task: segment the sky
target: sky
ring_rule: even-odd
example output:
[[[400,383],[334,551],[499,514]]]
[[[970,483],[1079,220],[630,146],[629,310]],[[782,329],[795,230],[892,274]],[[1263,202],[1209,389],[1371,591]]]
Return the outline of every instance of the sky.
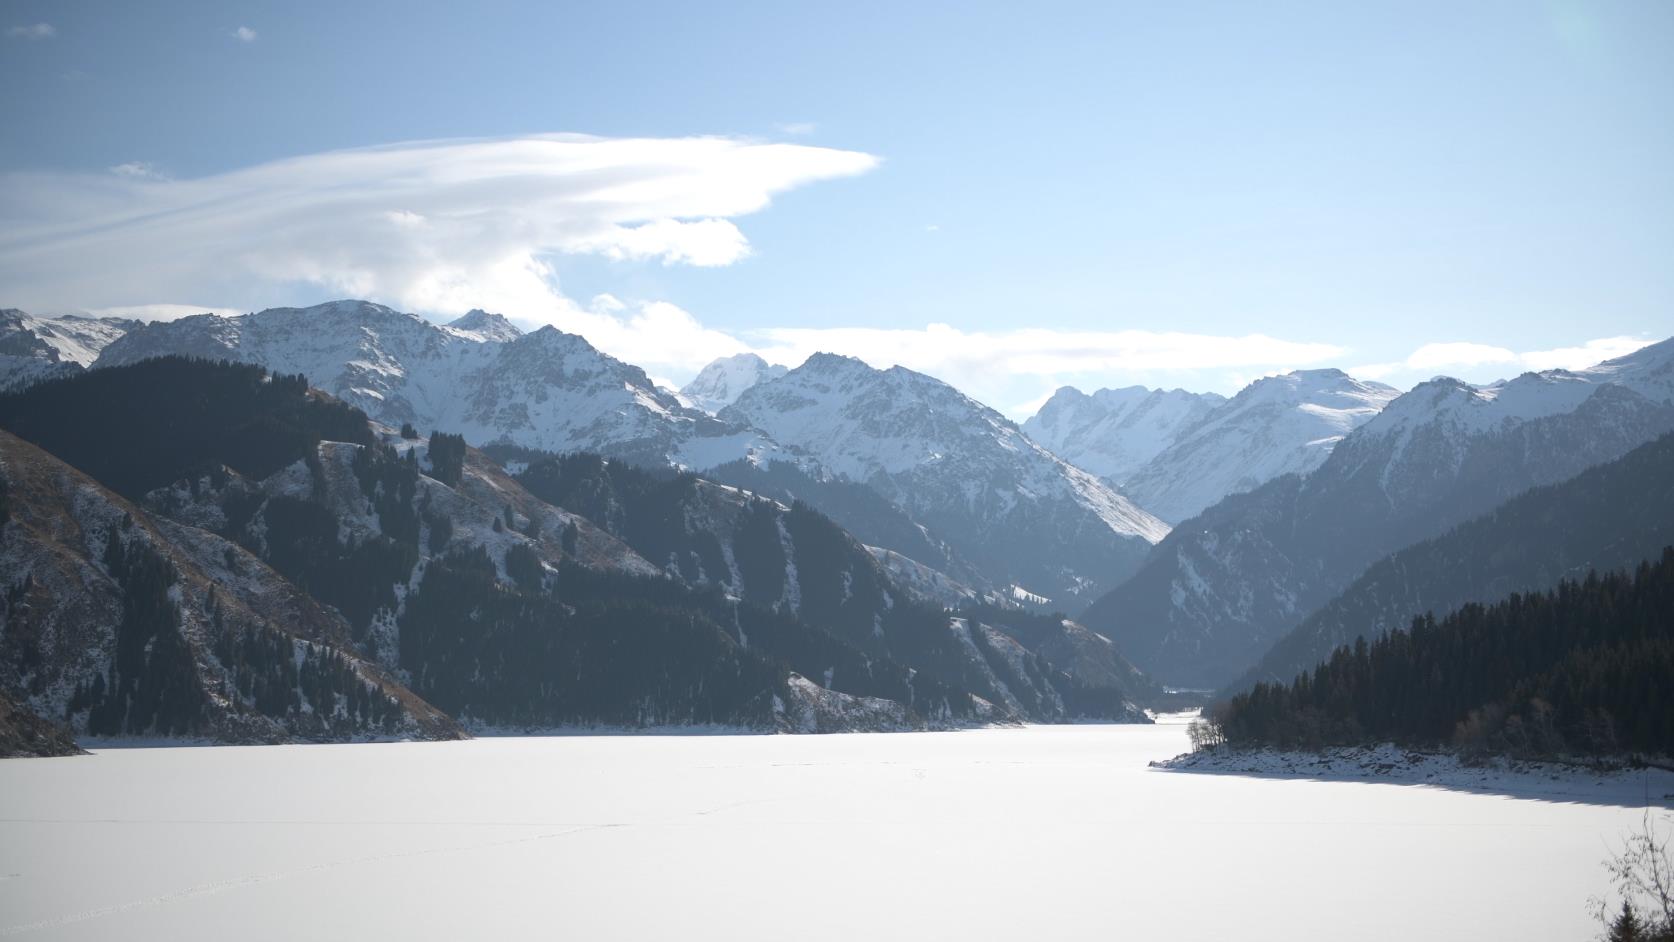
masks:
[[[1020,419],[1056,388],[1149,385],[1231,393],[1259,375],[1332,366],[1403,387],[1442,373],[1485,382],[1531,369],[1583,366],[1674,333],[1674,5],[1667,2],[834,4],[60,3],[0,1],[0,304],[37,312],[135,312],[151,318],[365,297],[442,321],[481,306],[528,326],[555,324],[675,385],[716,356],[752,350],[790,366],[819,349],[927,371]]]

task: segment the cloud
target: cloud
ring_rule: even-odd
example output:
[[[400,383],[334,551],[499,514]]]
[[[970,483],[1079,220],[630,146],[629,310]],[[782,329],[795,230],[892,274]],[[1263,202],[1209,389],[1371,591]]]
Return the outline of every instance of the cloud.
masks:
[[[258,37],[257,31],[247,26],[239,26],[231,32],[232,36],[239,41],[245,43],[253,43]]]
[[[57,32],[55,27],[48,23],[42,22],[29,25],[18,25],[8,28],[6,32],[7,37],[30,40],[43,40],[55,37]]]
[[[818,127],[817,123],[808,121],[780,123],[776,127],[783,133],[796,136],[802,136],[814,133]]]
[[[167,178],[151,164],[146,162],[128,162],[108,168],[110,172],[120,177],[143,180],[160,180]]]
[[[695,266],[727,265],[749,255],[749,242],[734,220],[766,208],[775,195],[810,183],[864,173],[879,163],[872,155],[835,149],[730,138],[614,139],[574,135],[547,135],[523,138],[421,142],[304,156],[196,179],[166,179],[139,162],[100,174],[0,173],[0,279],[12,303],[40,309],[99,308],[197,298],[228,299],[248,310],[304,298],[363,297],[426,314],[453,315],[481,306],[527,322],[590,327],[597,333],[642,330],[659,351],[665,337],[687,336],[696,352],[738,346],[737,342],[692,337],[693,327],[666,308],[646,305],[612,313],[571,301],[560,291],[554,259],[570,253]]]
[[[1623,356],[1650,344],[1652,340],[1623,336],[1590,340],[1578,346],[1519,352],[1505,347],[1465,342],[1435,343],[1422,345],[1404,360],[1363,365],[1347,370],[1353,375],[1370,379],[1380,379],[1407,373],[1425,377],[1452,372],[1473,372],[1485,367],[1496,367],[1501,373],[1561,369],[1582,369],[1608,359]]]
[[[1531,370],[1564,369],[1575,370],[1632,353],[1656,341],[1626,336],[1593,339],[1579,346],[1521,353],[1521,362]]]
[[[1214,370],[1239,369],[1260,372],[1322,363],[1343,355],[1345,348],[1327,343],[1289,341],[1258,334],[1231,336],[1148,330],[1072,331],[1035,328],[998,331],[967,331],[939,322],[920,328],[772,328],[744,332],[754,351],[771,362],[797,364],[817,350],[854,356],[880,368],[899,365],[936,376],[987,402],[1018,401],[1012,391],[1022,385],[1039,400],[1070,378],[1094,386],[1120,376],[1130,381]],[[1033,397],[1006,410],[1014,416],[1029,414],[1037,401]]]
[[[218,314],[226,316],[235,316],[244,312],[235,306],[208,306],[185,304],[171,304],[163,303],[111,307],[87,310],[89,314],[100,317],[120,317],[148,321],[170,321],[189,316],[205,314]]]

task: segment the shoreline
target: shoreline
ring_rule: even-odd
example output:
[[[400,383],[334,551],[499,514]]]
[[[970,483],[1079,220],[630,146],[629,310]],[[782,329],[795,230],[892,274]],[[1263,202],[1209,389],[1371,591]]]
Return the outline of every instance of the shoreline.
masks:
[[[1633,768],[1627,765],[1590,765],[1493,757],[1471,764],[1446,751],[1411,749],[1384,742],[1374,746],[1333,747],[1319,751],[1223,748],[1188,753],[1148,763],[1151,769],[1165,772],[1424,786],[1533,799],[1638,806],[1674,807],[1674,772],[1655,767]]]

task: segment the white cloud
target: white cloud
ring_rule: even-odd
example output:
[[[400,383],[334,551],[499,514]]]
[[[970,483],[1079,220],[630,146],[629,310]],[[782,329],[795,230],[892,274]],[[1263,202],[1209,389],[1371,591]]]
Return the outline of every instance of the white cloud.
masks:
[[[1521,362],[1531,370],[1562,369],[1575,370],[1632,353],[1656,341],[1626,336],[1593,339],[1579,346],[1521,353]]]
[[[109,171],[117,176],[131,179],[152,180],[159,180],[167,178],[151,163],[137,161],[124,163],[110,167]]]
[[[6,34],[9,38],[17,38],[31,40],[41,40],[53,38],[56,34],[56,28],[48,23],[43,22],[27,25],[16,25],[7,29]]]
[[[171,304],[163,303],[111,307],[88,310],[89,314],[100,317],[121,317],[147,321],[170,321],[185,317],[204,314],[219,314],[227,316],[235,316],[244,312],[235,306],[206,306],[186,304]]]
[[[244,43],[253,43],[258,37],[257,31],[249,27],[240,25],[230,33],[237,40]]]
[[[807,121],[779,123],[776,127],[784,134],[799,136],[813,134],[818,128],[818,123]]]
[[[1041,375],[1207,369],[1318,363],[1343,354],[1343,348],[1331,344],[1285,341],[1254,333],[1240,337],[1140,330],[1102,331],[1068,331],[1034,328],[992,332],[967,332],[946,324],[931,324],[921,329],[835,328],[774,328],[753,332],[762,341],[757,351],[774,362],[799,362],[814,351],[845,353],[881,367],[896,364],[927,372],[995,371],[1013,375]]]
[[[1117,380],[1135,382],[1189,374],[1201,378],[1206,371],[1236,369],[1259,372],[1324,363],[1346,352],[1333,344],[1289,341],[1258,334],[1231,336],[1143,330],[1071,331],[1035,328],[999,331],[965,331],[943,323],[917,328],[771,328],[743,333],[757,353],[769,361],[796,365],[816,350],[855,356],[878,368],[899,365],[938,377],[987,402],[1018,402],[1006,411],[1015,417],[1028,414],[1063,381],[1075,381],[1091,388]],[[1018,403],[1019,387],[1025,387],[1031,398]]]
[[[1473,374],[1465,378],[1484,379],[1483,370],[1503,374],[1554,369],[1581,369],[1606,360],[1631,353],[1655,341],[1627,336],[1616,336],[1587,341],[1577,346],[1518,352],[1505,347],[1467,342],[1433,343],[1421,346],[1404,360],[1361,365],[1347,370],[1353,375],[1370,379],[1380,379],[1406,374],[1421,378],[1453,372]]]
[[[164,179],[145,164],[124,165],[104,174],[0,173],[0,279],[11,303],[46,311],[211,297],[234,300],[247,310],[302,298],[363,297],[426,314],[456,315],[477,306],[499,311],[528,323],[550,323],[583,333],[606,350],[649,366],[660,356],[681,370],[690,358],[742,350],[740,341],[705,329],[673,305],[580,305],[561,294],[553,260],[567,252],[707,267],[728,264],[749,255],[749,242],[733,219],[761,210],[779,193],[813,182],[864,173],[879,162],[867,153],[728,138],[610,139],[576,135],[547,135],[527,138],[424,142],[305,156],[197,179]]]

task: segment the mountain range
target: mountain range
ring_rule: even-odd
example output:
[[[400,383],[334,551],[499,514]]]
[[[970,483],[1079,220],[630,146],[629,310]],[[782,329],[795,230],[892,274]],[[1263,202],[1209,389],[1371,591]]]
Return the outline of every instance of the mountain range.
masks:
[[[900,367],[880,371],[852,357],[818,353],[782,377],[747,388],[718,418],[757,429],[835,474],[868,485],[927,526],[998,585],[1019,585],[1063,605],[1093,596],[1126,576],[1169,528],[1121,496],[1095,476],[1072,465],[1030,440],[1014,423],[938,380]]]
[[[1671,527],[1656,439],[1674,429],[1674,340],[1581,371],[1550,370],[1480,387],[1441,376],[1406,393],[1327,369],[1263,377],[1232,397],[1146,389],[1059,390],[1022,427],[932,376],[822,353],[789,370],[748,354],[716,360],[677,394],[577,337],[549,327],[529,332],[481,310],[442,325],[362,300],[227,316],[201,315],[164,323],[0,312],[0,426],[13,435],[0,454],[0,579],[10,586],[0,646],[0,684],[10,716],[47,716],[48,727],[8,726],[23,741],[47,743],[59,717],[79,735],[185,735],[221,741],[461,734],[467,729],[706,722],[785,730],[883,729],[1089,717],[1134,720],[1170,686],[1212,688],[1288,677],[1359,637],[1376,637],[1420,613],[1554,586],[1557,580],[1650,557]],[[310,667],[307,679],[283,669],[283,645]],[[193,588],[227,578],[243,587],[229,596]],[[66,604],[69,579],[103,588]]]
[[[1531,488],[1563,480],[1674,429],[1674,341],[1665,341],[1586,370],[1527,373],[1509,381],[1480,387],[1445,378],[1419,384],[1341,440],[1318,468],[1307,475],[1285,474],[1247,493],[1235,494],[1175,528],[1134,577],[1093,604],[1082,617],[1090,627],[1115,639],[1138,665],[1172,684],[1214,687],[1230,682],[1253,665],[1273,643],[1337,594],[1382,556],[1441,533]]]
[[[590,453],[536,459],[515,478],[455,435],[401,433],[290,376],[250,366],[165,357],[44,382],[0,400],[5,439],[1,569],[12,589],[0,649],[0,684],[36,715],[64,718],[78,734],[191,736],[225,742],[458,733],[463,728],[711,723],[782,730],[891,729],[996,721],[1144,718],[1134,700],[1156,691],[1108,642],[1071,621],[989,606],[955,612],[896,583],[870,550],[820,514],[684,475],[662,476]]]

